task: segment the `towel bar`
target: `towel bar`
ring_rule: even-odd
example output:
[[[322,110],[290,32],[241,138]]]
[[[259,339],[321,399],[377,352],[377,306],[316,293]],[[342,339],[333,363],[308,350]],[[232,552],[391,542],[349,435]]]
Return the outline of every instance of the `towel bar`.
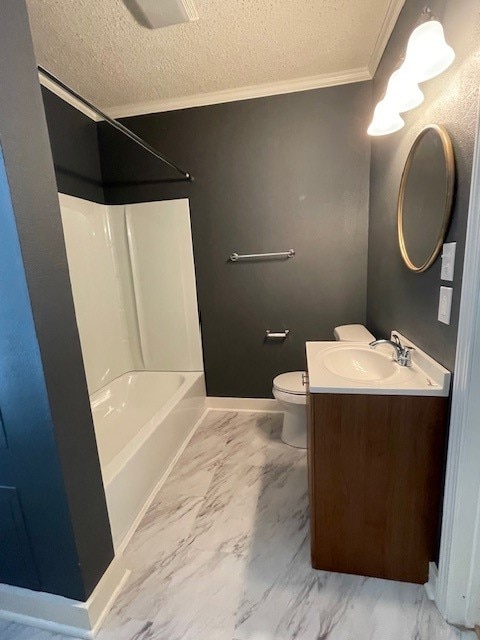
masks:
[[[228,259],[232,262],[246,260],[278,259],[291,258],[295,257],[295,250],[291,248],[290,250],[281,252],[268,253],[248,254],[239,254],[235,252],[230,255]]]

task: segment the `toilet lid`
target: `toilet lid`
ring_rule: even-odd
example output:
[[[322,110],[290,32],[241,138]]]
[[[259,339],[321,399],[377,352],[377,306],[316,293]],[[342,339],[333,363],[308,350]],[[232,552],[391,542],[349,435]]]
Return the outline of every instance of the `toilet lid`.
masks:
[[[289,393],[301,395],[305,395],[307,388],[302,381],[302,375],[306,372],[300,371],[290,372],[282,374],[274,378],[273,385],[277,390]]]

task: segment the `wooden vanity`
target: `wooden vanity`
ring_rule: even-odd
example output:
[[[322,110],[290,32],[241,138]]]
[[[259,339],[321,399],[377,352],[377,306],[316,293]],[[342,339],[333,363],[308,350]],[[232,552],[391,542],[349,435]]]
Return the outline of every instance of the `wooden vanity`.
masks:
[[[435,557],[439,526],[445,450],[448,398],[406,395],[371,395],[336,393],[308,393],[308,454],[311,521],[311,551],[313,568],[424,584],[428,578],[429,564]]]

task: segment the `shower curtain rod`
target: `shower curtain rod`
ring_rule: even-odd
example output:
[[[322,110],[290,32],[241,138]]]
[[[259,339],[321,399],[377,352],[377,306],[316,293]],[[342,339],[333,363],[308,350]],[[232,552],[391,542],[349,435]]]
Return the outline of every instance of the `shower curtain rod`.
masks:
[[[93,111],[114,128],[130,139],[152,155],[164,163],[184,176],[178,180],[180,181],[192,182],[195,178],[183,170],[132,131],[116,120],[110,117],[89,101],[83,97],[46,69],[40,66],[37,67],[40,74],[54,83],[62,89],[81,102],[87,107]]]

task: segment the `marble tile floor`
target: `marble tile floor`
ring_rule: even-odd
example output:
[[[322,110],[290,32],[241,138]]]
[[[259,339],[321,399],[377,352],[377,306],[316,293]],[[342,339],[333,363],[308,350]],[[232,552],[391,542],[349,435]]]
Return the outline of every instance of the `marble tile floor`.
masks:
[[[453,640],[458,637],[456,631],[445,623],[434,605],[427,598],[422,586],[312,570],[309,560],[308,502],[305,452],[288,447],[280,441],[281,414],[210,411],[189,444],[167,482],[156,497],[124,553],[132,574],[97,636],[99,640]],[[0,640],[67,640],[62,636],[10,623],[0,623]]]

